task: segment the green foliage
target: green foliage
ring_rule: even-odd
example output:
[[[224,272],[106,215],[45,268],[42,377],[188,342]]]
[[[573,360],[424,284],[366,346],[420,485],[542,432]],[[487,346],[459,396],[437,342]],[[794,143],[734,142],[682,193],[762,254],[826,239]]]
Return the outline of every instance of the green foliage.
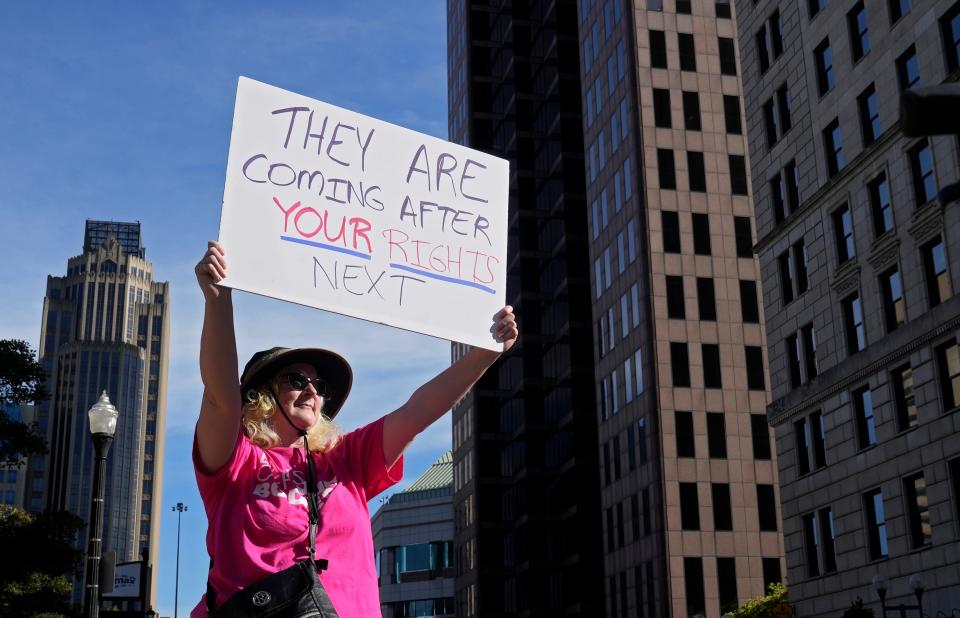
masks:
[[[734,618],[768,618],[772,616],[771,609],[779,603],[789,601],[787,587],[781,583],[774,583],[769,586],[767,595],[746,601],[741,607],[731,612],[730,615]]]
[[[15,405],[40,402],[49,397],[44,386],[46,375],[42,366],[35,360],[35,356],[27,342],[20,340],[0,340],[0,405]],[[46,443],[35,425],[29,425],[10,418],[6,413],[0,410],[0,467],[17,467],[22,464],[23,458],[35,454],[43,454],[47,452]]]
[[[72,587],[68,577],[77,574],[80,561],[80,552],[73,548],[74,537],[84,525],[82,520],[68,512],[47,513],[35,516],[11,506],[0,505],[0,544],[7,559],[0,561],[0,614],[6,618],[34,617],[40,615],[52,617],[71,616],[69,604]]]
[[[872,608],[864,607],[862,598],[857,597],[856,601],[852,603],[850,607],[841,615],[841,618],[874,618],[874,612]]]

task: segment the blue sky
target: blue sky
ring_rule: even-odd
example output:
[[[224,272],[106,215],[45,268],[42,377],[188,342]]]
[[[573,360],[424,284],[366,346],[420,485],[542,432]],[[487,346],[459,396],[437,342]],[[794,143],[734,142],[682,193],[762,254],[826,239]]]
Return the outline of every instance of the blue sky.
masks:
[[[203,591],[207,561],[204,539],[206,522],[195,484],[189,450],[200,392],[197,360],[202,300],[191,270],[209,238],[216,237],[237,77],[243,75],[446,139],[445,3],[435,1],[339,3],[327,2],[215,2],[182,0],[163,2],[5,3],[0,21],[0,197],[3,237],[0,247],[0,272],[5,302],[0,317],[0,337],[38,341],[46,274],[65,274],[67,259],[81,251],[85,218],[141,221],[145,249],[159,279],[171,281],[172,315],[162,521],[157,600],[162,615],[173,615],[176,517],[169,508],[180,500],[191,507],[182,519],[180,610],[186,616]],[[353,394],[338,418],[346,431],[399,406],[413,389],[448,364],[450,352],[446,342],[238,292],[235,306],[240,357],[273,345],[318,345],[342,351],[353,364],[356,376]],[[409,484],[451,445],[449,415],[425,432],[408,452],[405,483]]]

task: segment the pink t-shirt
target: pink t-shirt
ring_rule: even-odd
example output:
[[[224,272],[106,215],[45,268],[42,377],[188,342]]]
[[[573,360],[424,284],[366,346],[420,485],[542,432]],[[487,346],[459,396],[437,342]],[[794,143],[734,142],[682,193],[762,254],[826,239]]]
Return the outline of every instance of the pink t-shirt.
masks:
[[[218,607],[240,589],[308,557],[308,495],[306,489],[306,463],[302,448],[277,447],[265,449],[254,444],[241,432],[231,459],[216,474],[208,475],[200,468],[195,440],[193,454],[197,481],[208,519],[207,551],[215,559],[209,580],[215,590]],[[320,580],[339,615],[344,618],[380,618],[381,614],[370,519],[366,502],[401,479],[403,467],[402,457],[388,470],[383,457],[383,422],[382,418],[344,436],[339,444],[327,454],[314,454],[317,475],[319,521],[316,542],[316,557],[328,559],[328,569],[320,573]],[[191,618],[203,618],[208,616],[204,597],[191,613]]]

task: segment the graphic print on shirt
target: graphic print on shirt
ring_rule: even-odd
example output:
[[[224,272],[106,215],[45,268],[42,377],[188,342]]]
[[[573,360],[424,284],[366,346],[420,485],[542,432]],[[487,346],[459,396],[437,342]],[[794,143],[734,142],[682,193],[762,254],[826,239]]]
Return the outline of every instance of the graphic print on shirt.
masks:
[[[277,470],[270,462],[265,453],[261,453],[254,487],[252,493],[259,498],[264,499],[272,497],[286,498],[291,505],[307,507],[307,497],[305,472],[301,470]],[[318,495],[317,506],[318,511],[322,509],[332,491],[340,484],[335,476],[329,480],[321,480],[317,482],[317,491]]]

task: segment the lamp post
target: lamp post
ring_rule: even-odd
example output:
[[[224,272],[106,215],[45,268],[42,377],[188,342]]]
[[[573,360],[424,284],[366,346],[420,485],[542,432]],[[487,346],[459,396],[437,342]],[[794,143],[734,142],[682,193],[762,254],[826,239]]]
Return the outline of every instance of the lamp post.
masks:
[[[909,582],[910,586],[917,600],[917,605],[910,605],[900,604],[894,608],[887,608],[886,604],[887,586],[887,578],[880,574],[873,576],[873,585],[881,602],[882,616],[886,618],[888,610],[898,611],[901,618],[906,618],[906,614],[907,610],[917,610],[919,616],[923,617],[922,602],[922,598],[924,591],[924,584],[921,574],[915,574],[910,577]]]
[[[182,502],[178,502],[175,506],[171,507],[171,510],[177,512],[178,516],[177,539],[176,569],[175,582],[175,599],[174,618],[177,618],[178,614],[178,595],[179,573],[180,536],[180,526],[181,516],[183,512],[188,511],[188,506],[183,504]]]
[[[95,464],[90,513],[85,594],[85,615],[89,618],[97,618],[99,613],[99,568],[102,546],[102,538],[105,471],[107,456],[116,428],[118,411],[110,402],[107,393],[104,389],[99,399],[88,411],[89,424],[95,451]]]

